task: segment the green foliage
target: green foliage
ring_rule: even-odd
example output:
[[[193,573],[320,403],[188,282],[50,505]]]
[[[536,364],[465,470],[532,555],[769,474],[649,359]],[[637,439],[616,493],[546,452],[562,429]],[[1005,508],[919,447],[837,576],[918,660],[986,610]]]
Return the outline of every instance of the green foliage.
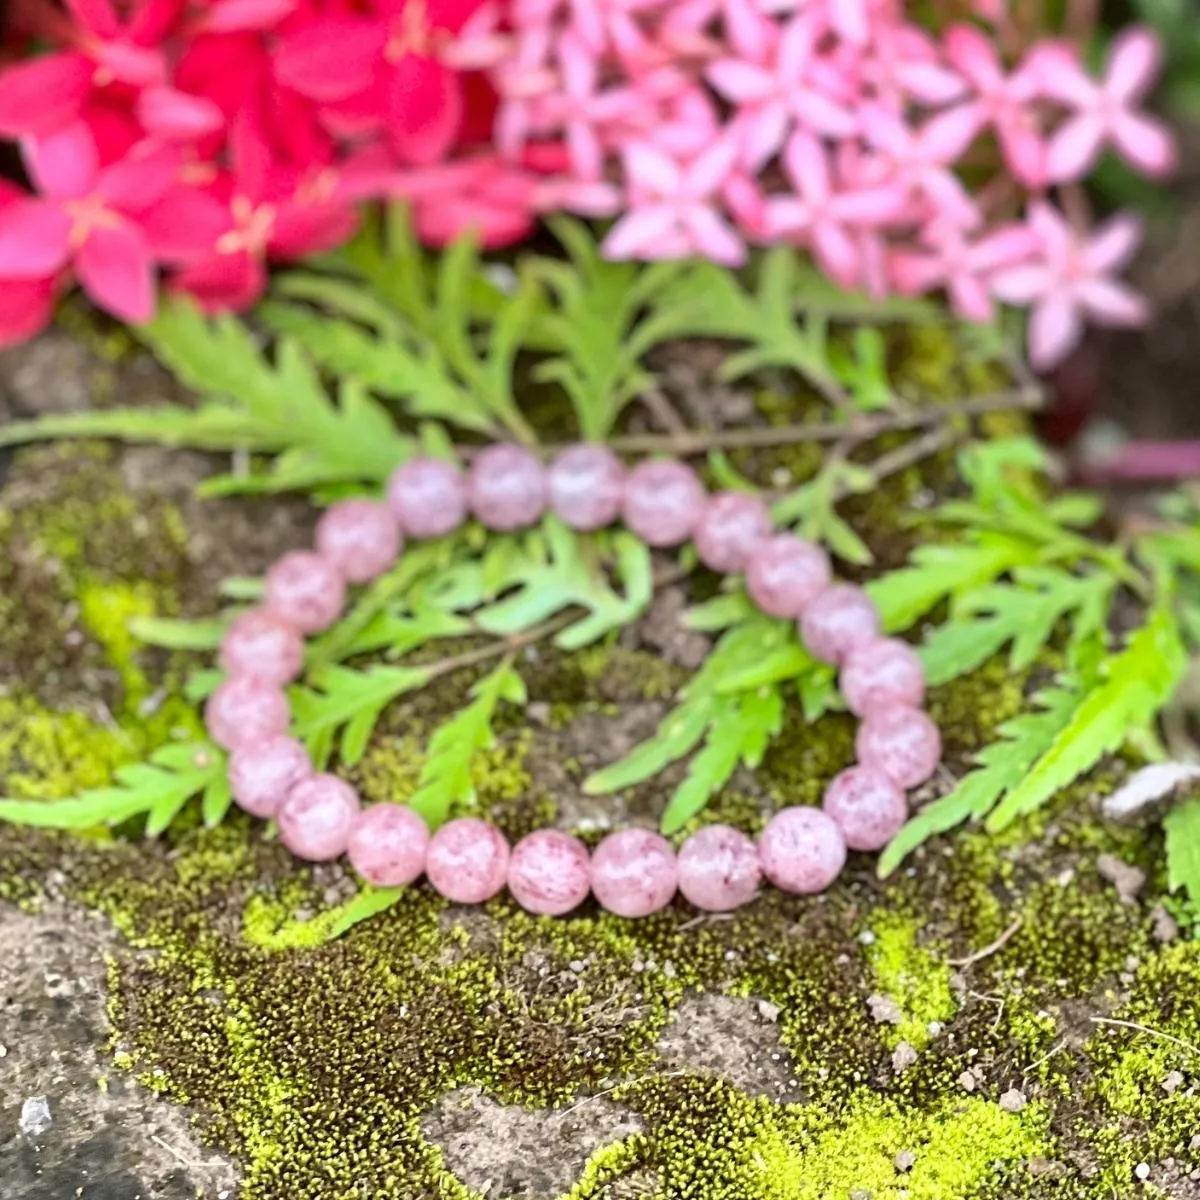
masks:
[[[1164,817],[1164,827],[1168,877],[1168,885],[1172,891],[1184,889],[1194,905],[1200,906],[1200,799],[1193,798],[1176,804]]]

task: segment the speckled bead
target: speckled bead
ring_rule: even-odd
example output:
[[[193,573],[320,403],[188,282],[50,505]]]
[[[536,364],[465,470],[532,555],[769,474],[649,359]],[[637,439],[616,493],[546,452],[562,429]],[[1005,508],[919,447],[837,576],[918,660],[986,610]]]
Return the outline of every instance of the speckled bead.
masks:
[[[941,760],[942,747],[940,733],[935,723],[923,712],[912,708],[896,707],[873,712],[862,721],[856,739],[857,757],[862,764],[879,770],[905,789],[917,786],[931,777]]]
[[[877,638],[880,631],[880,619],[874,604],[860,588],[846,584],[836,584],[826,589],[811,602],[801,616],[800,633],[804,645],[816,659],[839,665],[853,649]]]
[[[295,551],[284,555],[269,569],[266,579],[265,604],[267,610],[286,621],[306,635],[320,632],[334,623],[341,613],[346,600],[346,584],[336,565],[318,553],[305,551]]]
[[[763,541],[751,549],[745,568],[747,593],[758,609],[771,616],[790,619],[799,618],[805,610],[830,584],[831,570],[828,554],[814,544],[789,534],[779,534]]]
[[[699,559],[711,570],[723,573],[740,572],[744,569],[752,551],[771,534],[771,517],[766,507],[758,498],[739,492],[728,491],[715,494],[705,504],[693,534]]]
[[[396,562],[402,547],[402,540],[396,517],[386,505],[364,499],[349,499],[333,505],[322,515],[316,527],[315,542],[318,552],[337,569],[347,582],[357,584],[369,582],[391,568]]]
[[[528,912],[539,915],[562,915],[577,907],[588,896],[591,880],[589,856],[586,846],[577,838],[555,829],[544,829],[533,832],[517,843],[509,860],[507,878],[508,889],[518,904]]]
[[[227,680],[218,686],[208,698],[205,708],[205,724],[210,735],[217,744],[228,751],[234,751],[259,739],[285,733],[290,723],[291,716],[287,697],[278,686],[254,677],[240,677]]]
[[[643,917],[659,910],[670,902],[677,888],[677,861],[671,846],[664,838],[648,830],[632,828],[608,834],[592,852],[592,891],[598,902],[608,911],[626,918]]]
[[[508,844],[500,832],[486,821],[475,818],[460,818],[446,823],[432,837],[426,855],[425,871],[430,884],[443,896],[452,902],[474,904],[485,902],[499,893],[505,885],[510,854]]]
[[[755,844],[746,834],[729,826],[717,824],[705,827],[690,836],[683,844],[678,855],[678,887],[682,895],[697,908],[713,912],[731,911],[749,902],[756,894],[761,882],[761,869]]]
[[[877,638],[860,645],[846,655],[839,677],[840,688],[850,710],[859,717],[889,707],[920,707],[925,695],[925,673],[920,658],[910,646],[900,640]]]
[[[546,505],[546,477],[542,466],[529,451],[516,444],[504,443],[490,446],[477,455],[471,465],[468,477],[468,496],[470,509],[476,518],[489,529],[506,532],[528,527],[540,519]]]
[[[277,813],[280,840],[295,856],[308,861],[330,861],[345,853],[353,826],[360,811],[359,799],[355,789],[332,774],[319,773],[301,781],[292,788]]]
[[[584,531],[597,530],[615,521],[621,511],[625,473],[624,467],[615,454],[601,446],[584,444],[568,448],[555,459],[547,474],[548,502],[553,512],[569,527]]]
[[[387,503],[399,523],[403,534],[416,539],[428,539],[447,535],[461,526],[466,519],[468,510],[466,481],[457,467],[450,463],[430,458],[417,457],[402,465],[390,477],[387,490]]]
[[[857,851],[877,851],[887,845],[903,825],[907,817],[907,804],[904,792],[894,781],[880,771],[864,766],[856,766],[843,771],[832,780],[826,789],[823,801],[823,809],[840,829],[848,847]]]
[[[679,545],[691,537],[701,514],[706,496],[703,486],[695,472],[685,464],[672,460],[653,460],[639,464],[627,475],[622,510],[624,523],[628,529],[650,546],[659,548]]]
[[[379,803],[361,811],[354,821],[348,838],[347,853],[351,866],[361,878],[378,887],[396,887],[410,885],[423,873],[431,834],[423,819],[411,808],[393,803]]]
[[[266,682],[282,686],[296,679],[303,669],[304,639],[298,630],[280,617],[261,608],[254,608],[240,615],[230,625],[221,640],[219,656],[220,664],[229,677],[256,677]]]
[[[313,767],[306,749],[298,740],[282,735],[274,735],[245,743],[231,754],[228,766],[228,777],[234,802],[243,810],[262,819],[273,818],[295,784],[313,774]]]
[[[846,861],[846,845],[843,835],[833,820],[819,808],[791,807],[778,811],[768,823],[759,839],[759,856],[763,873],[779,889],[796,894],[812,894],[822,891],[836,879]]]

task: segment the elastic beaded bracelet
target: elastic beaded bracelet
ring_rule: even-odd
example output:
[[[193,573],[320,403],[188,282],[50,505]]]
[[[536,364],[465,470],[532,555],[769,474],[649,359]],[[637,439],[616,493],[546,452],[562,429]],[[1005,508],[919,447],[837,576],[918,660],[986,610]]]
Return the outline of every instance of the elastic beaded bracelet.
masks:
[[[356,498],[332,505],[317,523],[314,550],[285,553],[268,572],[263,605],[238,616],[221,639],[220,663],[227,676],[206,703],[205,723],[214,741],[230,752],[229,779],[235,802],[254,817],[276,820],[281,842],[300,859],[325,862],[346,854],[353,869],[371,885],[404,886],[424,876],[444,897],[459,903],[484,903],[506,887],[518,905],[535,914],[562,915],[592,896],[607,910],[626,917],[646,916],[669,903],[677,891],[702,911],[731,911],[754,898],[764,878],[787,893],[812,894],[829,886],[844,866],[848,851],[879,851],[907,819],[906,791],[931,777],[941,758],[940,731],[922,710],[926,678],[917,655],[903,642],[882,637],[878,612],[862,589],[832,580],[829,558],[819,547],[790,534],[774,534],[767,508],[757,498],[730,491],[709,496],[692,468],[673,460],[644,461],[630,471],[606,448],[585,444],[564,450],[547,470],[523,447],[501,443],[479,452],[466,476],[450,463],[420,458],[402,465],[389,480],[386,504]],[[829,782],[821,808],[787,807],[773,815],[757,841],[726,825],[711,825],[687,837],[677,855],[667,839],[641,828],[611,832],[590,853],[581,840],[556,829],[537,830],[511,848],[497,828],[478,817],[450,820],[432,834],[417,812],[384,802],[364,809],[354,788],[334,775],[316,772],[304,745],[286,734],[292,717],[284,688],[302,673],[305,637],[329,628],[344,610],[348,586],[368,583],[394,566],[406,540],[446,536],[472,515],[490,530],[513,531],[534,525],[548,509],[574,530],[596,530],[621,519],[629,530],[656,549],[694,542],[700,560],[714,572],[743,573],[749,599],[769,616],[797,620],[801,640],[815,658],[839,666],[841,691],[851,712],[862,719],[856,739],[857,763]]]

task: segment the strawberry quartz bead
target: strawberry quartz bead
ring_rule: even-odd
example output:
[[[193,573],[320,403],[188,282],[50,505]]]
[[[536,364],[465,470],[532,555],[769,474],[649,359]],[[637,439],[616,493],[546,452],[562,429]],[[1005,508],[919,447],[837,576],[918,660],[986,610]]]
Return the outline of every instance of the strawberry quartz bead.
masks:
[[[829,586],[831,578],[830,562],[827,553],[811,543],[789,534],[780,534],[760,542],[751,550],[745,568],[745,580],[748,595],[759,610],[771,616],[792,619],[798,618],[810,603]]]
[[[293,787],[314,773],[307,750],[299,741],[282,734],[249,741],[234,751],[229,759],[228,777],[234,801],[243,810],[262,819],[273,818]]]
[[[505,885],[510,853],[508,845],[502,834],[486,821],[475,818],[461,818],[446,823],[432,837],[426,855],[425,871],[430,884],[449,901],[465,904],[482,903],[497,895]]]
[[[515,444],[505,443],[490,446],[479,453],[472,463],[468,478],[468,495],[470,508],[475,517],[489,529],[507,532],[530,526],[540,519],[546,504],[546,478],[542,466],[529,451]]]
[[[406,886],[416,880],[424,870],[427,851],[431,838],[424,820],[412,808],[390,803],[380,803],[360,812],[354,821],[348,839],[347,853],[350,864],[359,876],[375,886],[386,887]]]
[[[726,825],[710,825],[696,832],[683,843],[678,856],[678,887],[684,897],[697,908],[713,912],[731,911],[749,902],[757,892],[761,879],[761,870],[757,851],[753,840],[740,831]]]
[[[397,521],[393,513],[383,504],[364,499],[350,499],[338,503],[329,508],[318,521],[315,533],[315,545],[321,556],[333,565],[347,582],[357,584],[369,582],[394,565],[401,551],[402,541]]]
[[[654,547],[672,547],[687,541],[691,538],[703,508],[706,496],[703,486],[694,471],[683,463],[671,460],[654,460],[641,463],[630,472],[626,480],[623,504],[623,521],[627,528],[648,545]]]
[[[621,511],[625,473],[622,463],[612,452],[599,445],[578,445],[563,451],[554,461],[547,474],[548,501],[552,510],[569,527],[584,531],[596,530],[614,522]]]
[[[411,460],[397,469],[390,478],[387,490],[387,504],[397,519],[404,534],[417,539],[435,538],[451,533],[465,522],[467,515],[467,487],[461,472],[452,464],[438,460],[419,457]]]
[[[790,807],[779,811],[770,820],[760,836],[758,850],[763,873],[778,889],[795,894],[810,894],[822,891],[835,880],[845,863],[846,845],[843,835],[831,817],[819,809],[807,807]]]
[[[320,773],[301,781],[292,788],[277,814],[280,839],[284,846],[299,858],[309,861],[330,861],[345,853],[360,807],[357,793],[349,784],[333,775]]]
[[[592,857],[592,890],[598,902],[608,911],[626,918],[643,917],[659,910],[669,903],[677,888],[677,862],[671,846],[664,838],[650,831],[630,828],[607,835],[594,850]]]
[[[205,725],[213,740],[225,750],[234,751],[259,739],[285,733],[290,723],[291,715],[287,699],[280,687],[254,677],[237,677],[221,683],[208,698],[205,708]]]
[[[885,774],[870,767],[856,766],[843,771],[831,781],[824,795],[823,808],[841,831],[849,848],[858,851],[877,851],[887,845],[903,825],[907,817],[907,802],[903,790]]]
[[[710,570],[723,573],[741,572],[744,568],[752,551],[771,534],[771,518],[766,506],[755,497],[739,492],[726,491],[713,495],[704,506],[693,534],[699,558]]]
[[[804,645],[815,658],[838,665],[853,650],[877,638],[880,631],[880,619],[874,604],[860,588],[846,584],[838,584],[828,588],[810,602],[800,619],[800,633]]]
[[[904,642],[894,639],[874,639],[855,648],[844,659],[839,678],[840,688],[851,712],[860,717],[883,708],[898,707],[919,708],[924,698],[926,685],[924,668],[916,652]]]
[[[941,760],[941,736],[936,724],[923,712],[912,708],[894,707],[873,712],[862,721],[856,739],[857,756],[862,765],[874,768],[888,776],[902,788],[914,787],[930,778]]]
[[[267,572],[265,600],[267,610],[291,624],[304,634],[318,633],[333,624],[340,614],[346,599],[346,584],[336,565],[321,554],[305,551],[294,551],[282,556]]]
[[[577,838],[557,830],[543,829],[526,836],[514,847],[508,866],[507,881],[509,892],[523,909],[537,915],[562,915],[577,907],[588,896],[591,881],[589,857],[586,846]]]
[[[303,669],[304,639],[298,630],[278,616],[261,608],[254,608],[240,615],[230,625],[221,640],[219,658],[221,667],[231,678],[248,676],[281,686],[295,680]]]

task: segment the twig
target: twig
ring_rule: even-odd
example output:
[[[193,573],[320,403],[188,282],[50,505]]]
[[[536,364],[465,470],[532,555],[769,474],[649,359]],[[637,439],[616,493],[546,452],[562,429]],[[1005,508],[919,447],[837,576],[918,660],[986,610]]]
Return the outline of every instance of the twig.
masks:
[[[652,386],[640,393],[641,402],[659,426],[671,437],[686,437],[688,432],[686,424],[660,388]]]
[[[1093,1016],[1089,1018],[1093,1024],[1119,1027],[1143,1033],[1167,1041],[1185,1050],[1200,1059],[1200,1047],[1165,1032],[1133,1022],[1112,1018]]]
[[[867,467],[876,484],[922,461],[958,440],[961,434],[948,425],[930,430],[900,447],[881,456]],[[853,494],[853,490],[843,484],[833,490],[831,501],[835,503]]]
[[[590,1094],[566,1109],[554,1114],[555,1119],[561,1120],[571,1113],[591,1102],[609,1095],[621,1088],[647,1082],[652,1080],[678,1077],[694,1073],[686,1069],[678,1069],[673,1071],[648,1074],[637,1078],[624,1080],[600,1091]]]
[[[1000,936],[991,943],[984,947],[963,958],[948,960],[948,965],[960,968],[966,968],[995,954],[1015,935],[1022,925],[1022,920],[1018,917]]]
[[[196,1169],[203,1165],[196,1161],[190,1160],[182,1153],[157,1134],[151,1134],[151,1139],[174,1157],[178,1161],[190,1169]]]
[[[1055,1056],[1063,1050],[1068,1044],[1067,1039],[1064,1039],[1059,1042],[1047,1053],[1033,1063],[1028,1066],[1023,1073],[1023,1078],[1028,1077],[1035,1069]]]

